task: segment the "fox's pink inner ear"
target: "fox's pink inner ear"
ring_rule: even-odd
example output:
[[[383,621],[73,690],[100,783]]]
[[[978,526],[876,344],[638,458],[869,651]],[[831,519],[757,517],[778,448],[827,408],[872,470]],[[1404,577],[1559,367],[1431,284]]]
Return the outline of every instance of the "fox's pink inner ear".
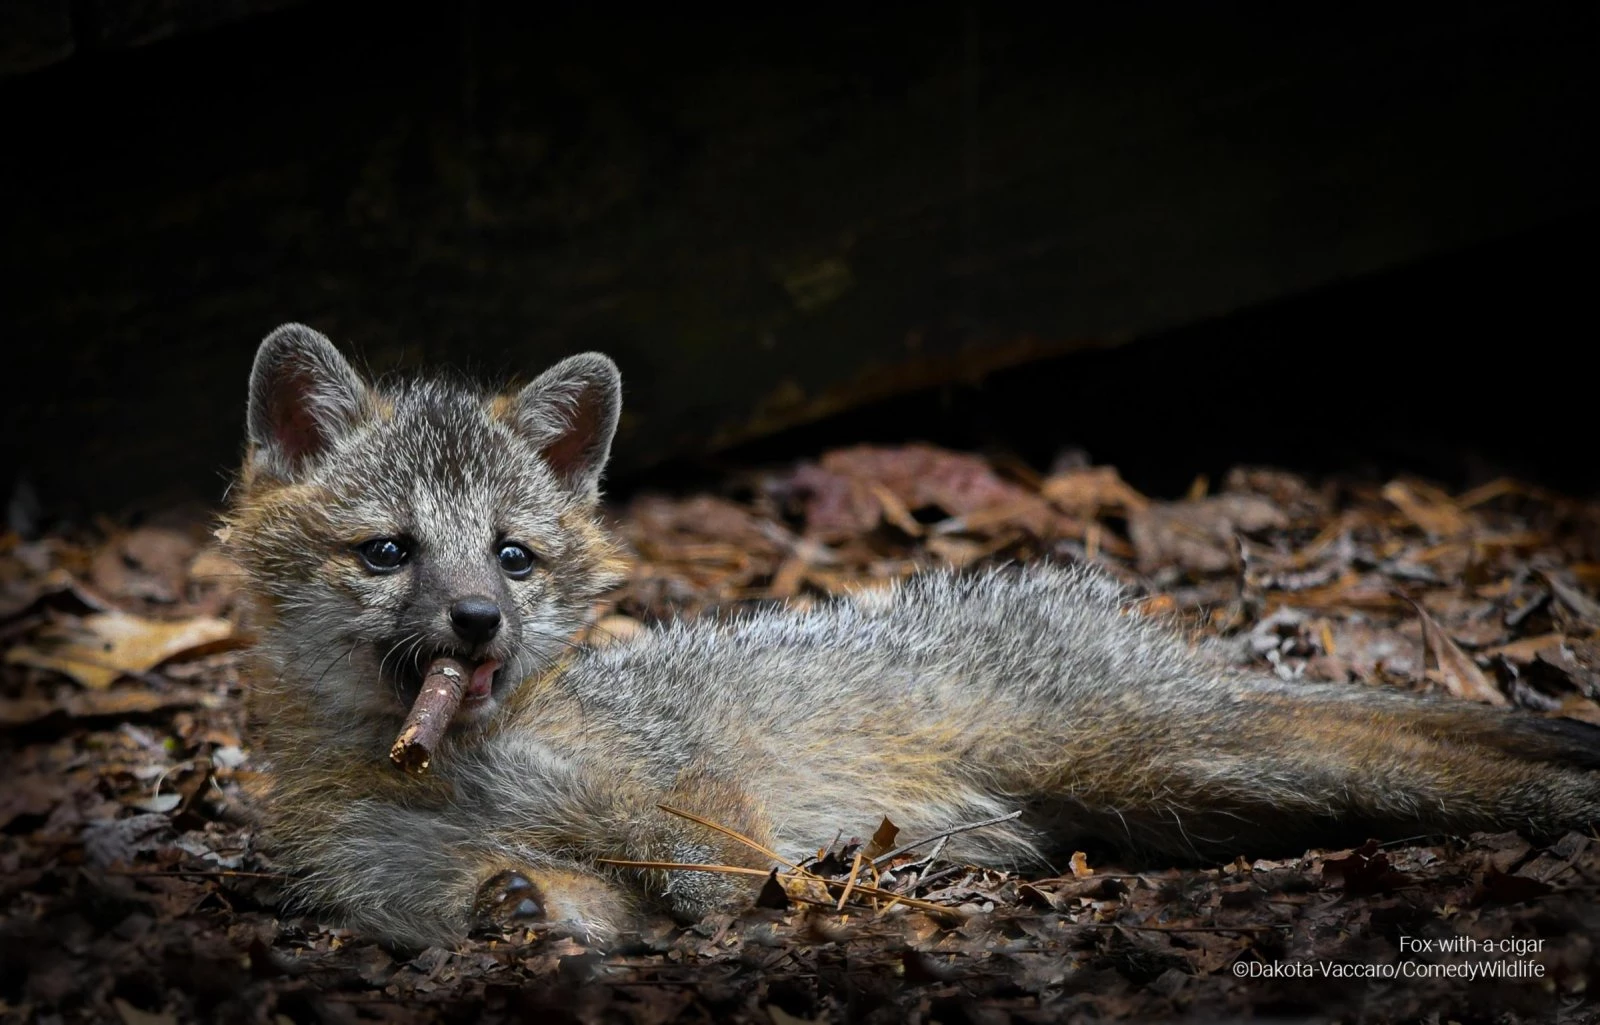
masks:
[[[251,377],[248,428],[258,467],[283,478],[292,476],[359,423],[368,405],[368,391],[364,382],[329,340],[320,334],[301,325],[289,324],[276,329],[259,347]]]
[[[620,413],[621,381],[616,366],[607,356],[588,352],[559,362],[522,390],[516,398],[517,422],[522,433],[536,446],[545,463],[567,487],[586,500],[598,499],[600,478],[607,460]]]
[[[312,397],[316,385],[312,375],[297,368],[284,370],[274,379],[266,399],[265,415],[269,434],[268,443],[285,462],[295,467],[326,450],[333,439],[326,426],[320,425],[312,407]]]
[[[583,476],[597,460],[604,462],[609,444],[609,435],[598,403],[587,395],[579,399],[570,410],[566,430],[545,446],[541,453],[545,461],[556,474],[564,479],[574,479]],[[597,441],[601,442],[600,452],[595,451]],[[606,435],[604,441],[600,441],[602,433]]]

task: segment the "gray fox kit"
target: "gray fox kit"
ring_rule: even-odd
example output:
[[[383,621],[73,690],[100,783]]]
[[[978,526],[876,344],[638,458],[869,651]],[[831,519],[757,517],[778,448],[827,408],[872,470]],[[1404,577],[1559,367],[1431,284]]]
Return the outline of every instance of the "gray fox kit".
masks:
[[[594,353],[567,358],[514,394],[485,393],[441,379],[377,388],[362,379],[323,335],[287,324],[261,343],[249,385],[248,453],[225,518],[227,547],[246,569],[261,624],[252,688],[271,770],[269,841],[299,873],[294,896],[366,933],[411,945],[453,943],[477,921],[524,922],[604,943],[650,906],[687,918],[749,902],[749,876],[617,868],[602,859],[769,867],[743,845],[657,808],[664,803],[717,821],[796,859],[841,829],[866,835],[887,815],[910,837],[1022,808],[1021,819],[952,839],[949,854],[988,865],[1023,866],[1097,844],[1135,858],[1222,859],[1417,832],[1520,828],[1546,834],[1600,820],[1600,731],[1584,724],[1357,686],[1290,683],[1215,666],[1145,616],[1123,614],[1119,588],[1090,568],[1041,565],[974,575],[933,572],[882,593],[719,623],[679,624],[591,650],[570,643],[596,597],[619,580],[619,555],[596,521],[599,484],[619,415],[621,379],[612,360]],[[416,778],[396,770],[386,756],[432,657],[455,656],[472,676],[432,771]]]

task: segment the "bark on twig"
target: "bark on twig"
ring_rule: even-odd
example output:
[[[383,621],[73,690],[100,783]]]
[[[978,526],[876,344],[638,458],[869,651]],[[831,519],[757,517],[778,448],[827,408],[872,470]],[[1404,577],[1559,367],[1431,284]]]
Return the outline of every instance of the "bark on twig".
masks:
[[[410,775],[417,776],[427,772],[433,756],[463,699],[470,672],[461,661],[447,657],[439,657],[429,663],[421,689],[390,752],[391,761]]]

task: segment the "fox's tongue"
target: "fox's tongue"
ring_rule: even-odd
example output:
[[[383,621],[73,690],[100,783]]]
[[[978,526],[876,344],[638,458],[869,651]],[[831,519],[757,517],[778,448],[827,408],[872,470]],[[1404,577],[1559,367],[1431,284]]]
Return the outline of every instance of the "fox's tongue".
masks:
[[[501,664],[498,660],[490,659],[477,665],[472,671],[465,697],[466,701],[480,701],[488,697],[491,693],[494,674]]]

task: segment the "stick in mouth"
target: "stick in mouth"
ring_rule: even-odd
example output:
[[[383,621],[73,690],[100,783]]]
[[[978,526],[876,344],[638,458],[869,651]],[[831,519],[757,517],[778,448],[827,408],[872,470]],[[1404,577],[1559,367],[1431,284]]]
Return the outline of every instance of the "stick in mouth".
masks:
[[[421,689],[390,752],[391,761],[410,775],[419,776],[427,772],[433,756],[463,700],[472,671],[460,660],[445,656],[433,658],[427,667]]]

